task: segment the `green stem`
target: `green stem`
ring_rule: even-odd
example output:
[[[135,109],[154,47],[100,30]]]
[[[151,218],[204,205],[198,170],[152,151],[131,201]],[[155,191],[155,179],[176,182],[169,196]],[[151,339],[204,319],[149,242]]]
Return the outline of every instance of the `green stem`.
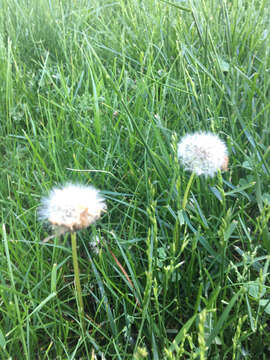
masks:
[[[80,281],[79,272],[78,260],[77,251],[76,232],[72,232],[71,234],[72,250],[73,264],[74,270],[74,274],[75,286],[78,304],[78,309],[81,325],[84,333],[85,331],[84,310],[84,308],[82,294]]]
[[[192,172],[192,173],[189,180],[186,188],[185,191],[183,199],[182,206],[183,210],[185,210],[187,203],[189,192],[195,176],[195,172]]]

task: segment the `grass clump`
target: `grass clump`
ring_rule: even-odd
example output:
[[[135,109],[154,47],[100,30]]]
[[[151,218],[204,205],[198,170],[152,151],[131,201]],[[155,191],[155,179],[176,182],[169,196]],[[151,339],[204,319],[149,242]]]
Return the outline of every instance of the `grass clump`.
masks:
[[[30,1],[3,0],[0,5],[0,85],[1,187],[0,192],[2,227],[0,286],[1,295],[0,358],[77,359],[269,359],[269,254],[270,246],[269,223],[270,211],[269,178],[269,46],[269,4],[265,1],[139,1]],[[103,191],[109,209],[100,223],[77,234],[80,275],[84,308],[85,333],[80,325],[73,280],[72,253],[69,237],[43,242],[51,232],[37,221],[37,208],[43,195],[54,186],[67,182],[93,184]],[[177,162],[177,143],[182,136],[197,131],[215,132],[226,142],[230,157],[229,170],[212,178],[195,177],[189,184],[190,176]]]

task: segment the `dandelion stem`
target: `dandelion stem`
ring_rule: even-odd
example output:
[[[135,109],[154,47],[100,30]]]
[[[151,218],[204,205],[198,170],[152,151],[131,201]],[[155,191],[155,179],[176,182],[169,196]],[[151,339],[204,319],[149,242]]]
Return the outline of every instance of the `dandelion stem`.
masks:
[[[190,189],[194,179],[195,173],[196,172],[192,172],[192,173],[189,180],[186,188],[185,191],[183,199],[182,206],[183,210],[185,210],[187,202]]]
[[[79,316],[82,328],[84,333],[85,333],[84,309],[82,294],[80,281],[79,272],[78,260],[77,251],[76,232],[71,232],[72,252],[73,262],[74,274],[75,286],[78,304],[78,308]]]

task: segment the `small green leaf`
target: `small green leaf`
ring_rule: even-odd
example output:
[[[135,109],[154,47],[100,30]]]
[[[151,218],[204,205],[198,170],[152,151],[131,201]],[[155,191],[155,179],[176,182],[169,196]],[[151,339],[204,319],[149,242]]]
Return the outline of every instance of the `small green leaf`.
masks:
[[[227,241],[229,240],[234,231],[238,224],[237,221],[233,220],[235,221],[232,221],[226,230],[224,234],[224,240]]]
[[[266,289],[260,281],[261,280],[257,279],[255,281],[245,284],[245,288],[248,290],[248,294],[254,298],[257,299],[261,298],[265,293],[266,291]]]
[[[219,190],[214,186],[212,187],[210,187],[210,189],[215,196],[216,196],[218,200],[222,202],[223,200],[222,196]]]
[[[185,219],[184,212],[183,210],[179,210],[178,213],[177,213],[180,226],[184,225],[185,223]]]
[[[247,185],[237,187],[233,190],[226,193],[224,194],[227,196],[229,196],[237,193],[241,193],[242,191],[254,186],[256,182],[252,182],[248,184],[245,184]]]
[[[263,203],[267,205],[270,205],[270,194],[266,193],[265,192],[262,196]]]
[[[229,63],[228,63],[224,60],[222,58],[218,57],[218,59],[221,71],[226,73],[227,72],[228,72],[230,67]]]
[[[264,307],[264,311],[268,314],[270,314],[270,298],[269,300],[267,299],[261,299],[259,302],[260,306]]]
[[[2,332],[0,328],[0,347],[3,349],[5,349],[6,345],[6,341],[5,337]]]

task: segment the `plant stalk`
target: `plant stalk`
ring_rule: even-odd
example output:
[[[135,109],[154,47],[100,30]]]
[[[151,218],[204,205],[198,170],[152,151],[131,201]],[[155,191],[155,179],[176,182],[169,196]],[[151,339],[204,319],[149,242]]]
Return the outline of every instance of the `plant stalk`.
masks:
[[[77,253],[77,249],[76,232],[71,232],[72,254],[73,262],[74,274],[75,288],[76,292],[78,309],[79,315],[80,320],[83,331],[85,334],[85,327],[84,312],[84,308],[82,294],[80,281],[79,272],[78,258]]]

